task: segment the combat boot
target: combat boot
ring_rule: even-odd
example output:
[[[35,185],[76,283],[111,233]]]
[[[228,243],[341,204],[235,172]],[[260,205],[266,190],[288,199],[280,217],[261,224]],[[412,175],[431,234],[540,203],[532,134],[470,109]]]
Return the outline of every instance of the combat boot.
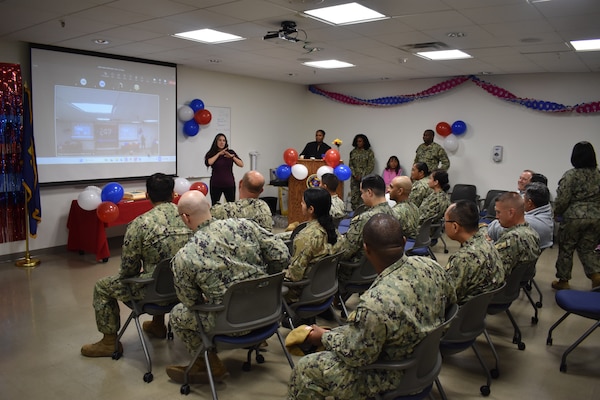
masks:
[[[600,286],[600,273],[594,273],[590,275],[590,278],[592,282],[592,288],[594,288]]]
[[[207,369],[203,359],[199,357],[190,370],[188,377],[188,383],[192,384],[199,383],[209,383],[209,381]],[[214,382],[221,382],[229,376],[226,366],[223,363],[219,358],[215,352],[209,352],[209,359],[211,366],[212,374]],[[167,374],[174,382],[183,384],[184,380],[185,370],[187,369],[187,365],[185,366],[168,366],[166,369]]]
[[[103,338],[99,341],[95,343],[83,345],[81,349],[81,355],[88,357],[111,357],[115,351],[115,343],[117,335],[115,334],[104,334]],[[123,354],[123,347],[120,341],[119,344],[119,352]]]
[[[570,289],[569,281],[560,279],[561,280],[557,280],[553,281],[551,285],[553,289],[558,290]]]
[[[152,321],[143,321],[143,330],[150,335],[158,338],[162,339],[166,338],[167,333],[167,329],[164,322],[164,315],[158,315],[154,316]]]

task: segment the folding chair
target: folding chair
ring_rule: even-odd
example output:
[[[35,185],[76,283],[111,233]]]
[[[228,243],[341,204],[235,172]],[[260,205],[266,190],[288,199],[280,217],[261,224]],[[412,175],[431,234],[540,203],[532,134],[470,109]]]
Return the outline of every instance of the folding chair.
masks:
[[[546,345],[553,345],[552,334],[553,330],[565,320],[569,315],[574,314],[597,321],[570,346],[564,352],[561,359],[560,372],[567,372],[567,364],[566,360],[568,355],[600,325],[600,287],[596,287],[590,291],[563,290],[557,291],[555,297],[557,305],[567,312],[549,329]]]
[[[480,207],[480,222],[488,223],[495,219],[496,219],[495,210],[495,202],[497,197],[506,192],[506,190],[489,190],[486,195],[485,199]]]
[[[471,184],[455,184],[450,194],[450,198],[451,204],[459,200],[468,200],[473,201],[477,206],[479,203],[479,197],[477,194],[476,186]]]
[[[139,300],[131,300],[123,303],[132,310],[125,323],[122,327],[117,336],[114,352],[112,358],[115,360],[121,359],[122,353],[119,348],[119,344],[120,340],[132,319],[134,320],[146,359],[147,367],[147,371],[143,377],[145,382],[150,383],[153,379],[151,358],[144,338],[144,334],[138,318],[143,314],[156,315],[168,314],[174,306],[179,303],[175,290],[173,279],[173,275],[170,266],[171,259],[164,259],[156,266],[151,278],[128,278],[122,280],[130,294],[133,298],[133,287],[141,285],[145,287],[144,297]],[[170,322],[167,324],[168,328],[167,338],[173,341],[173,333],[172,333]]]
[[[432,219],[426,221],[420,226],[419,230],[415,239],[407,239],[405,246],[405,254],[408,256],[412,256],[416,255],[423,256],[427,256],[435,260],[437,260],[431,248],[431,226],[434,220]]]
[[[352,269],[351,275],[349,279],[345,281],[339,281],[338,294],[338,298],[344,317],[347,318],[349,314],[345,303],[353,293],[362,293],[366,291],[377,277],[377,273],[372,265],[364,255],[358,262],[342,261],[339,262],[339,268]]]
[[[283,301],[285,311],[284,316],[292,330],[296,327],[294,321],[314,317],[324,312],[329,309],[332,313],[338,324],[341,325],[341,322],[334,311],[332,305],[338,289],[337,269],[341,253],[336,253],[320,260],[310,267],[306,278],[296,282],[290,282],[284,281],[283,286],[290,288],[301,288],[302,290],[298,301],[290,303]]]
[[[456,316],[459,308],[457,305],[452,305],[447,309],[445,322],[429,332],[415,348],[412,354],[406,358],[401,360],[382,360],[360,368],[362,370],[372,369],[385,370],[398,370],[405,371],[396,389],[388,392],[376,394],[375,398],[384,400],[399,399],[414,400],[423,399],[429,396],[434,382],[443,398],[445,398],[445,394],[439,381],[438,377],[442,364],[442,359],[439,346],[441,337],[448,326]]]
[[[203,354],[207,369],[213,400],[217,398],[209,357],[210,352],[219,349],[243,348],[248,349],[247,360],[243,365],[243,370],[247,371],[251,369],[251,354],[256,351],[256,360],[259,364],[264,362],[264,358],[259,352],[260,345],[273,335],[277,335],[280,344],[291,368],[295,365],[286,349],[285,344],[278,330],[282,316],[282,287],[284,272],[276,274],[264,277],[237,282],[230,286],[227,290],[222,304],[201,304],[193,306],[190,310],[194,312],[199,326],[202,339],[202,344],[193,357],[184,374],[184,382],[180,389],[181,394],[187,395],[190,391],[189,378],[189,373],[197,359]],[[202,328],[201,318],[199,313],[215,312],[216,325],[210,332],[205,332]]]

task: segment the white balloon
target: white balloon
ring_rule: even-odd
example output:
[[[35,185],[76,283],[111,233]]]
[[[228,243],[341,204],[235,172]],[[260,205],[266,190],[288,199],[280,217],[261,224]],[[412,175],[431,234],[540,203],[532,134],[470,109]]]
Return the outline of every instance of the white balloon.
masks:
[[[191,184],[187,179],[180,177],[179,177],[175,179],[174,191],[178,194],[182,196],[185,192],[189,191]]]
[[[325,165],[320,167],[319,167],[316,174],[319,179],[323,178],[321,177],[326,173],[333,173],[334,169],[331,167],[327,165]]]
[[[457,150],[459,145],[457,137],[453,134],[451,134],[444,139],[444,141],[443,145],[445,149],[451,152],[455,152]]]
[[[79,194],[77,200],[79,206],[83,209],[89,211],[95,210],[102,202],[101,195],[92,189],[88,190],[86,189]]]
[[[300,164],[296,164],[292,166],[292,176],[298,180],[302,180],[305,179],[308,175],[308,168],[304,165]]]
[[[95,191],[100,197],[102,190],[100,187],[96,186],[87,186],[85,189],[86,191],[89,190]]]
[[[178,109],[178,116],[179,118],[182,122],[186,122],[194,118],[194,112],[192,108],[186,105],[183,106]]]

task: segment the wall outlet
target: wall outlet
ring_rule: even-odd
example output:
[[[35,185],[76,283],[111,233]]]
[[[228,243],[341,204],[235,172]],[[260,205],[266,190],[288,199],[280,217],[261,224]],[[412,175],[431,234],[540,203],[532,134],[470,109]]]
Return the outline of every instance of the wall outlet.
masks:
[[[503,146],[497,145],[493,147],[492,154],[492,160],[497,163],[501,162],[503,157]]]

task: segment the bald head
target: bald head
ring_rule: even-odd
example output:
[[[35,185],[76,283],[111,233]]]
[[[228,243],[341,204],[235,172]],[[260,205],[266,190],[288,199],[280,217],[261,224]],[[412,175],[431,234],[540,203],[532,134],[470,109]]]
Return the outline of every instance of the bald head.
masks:
[[[365,250],[365,254],[376,270],[379,273],[402,257],[404,253],[405,237],[400,222],[394,217],[388,214],[381,213],[373,216],[368,220],[363,229],[363,239]]]
[[[186,224],[191,229],[195,229],[202,223],[210,219],[211,218],[210,209],[210,204],[207,198],[199,191],[195,190],[191,190],[184,193],[181,197],[178,203],[178,211]]]
[[[262,174],[257,171],[252,170],[245,173],[239,185],[240,198],[258,198],[263,191],[265,180]]]
[[[406,176],[398,176],[393,178],[390,184],[389,191],[390,199],[399,202],[406,201],[408,198],[412,188],[412,183],[410,178]]]

